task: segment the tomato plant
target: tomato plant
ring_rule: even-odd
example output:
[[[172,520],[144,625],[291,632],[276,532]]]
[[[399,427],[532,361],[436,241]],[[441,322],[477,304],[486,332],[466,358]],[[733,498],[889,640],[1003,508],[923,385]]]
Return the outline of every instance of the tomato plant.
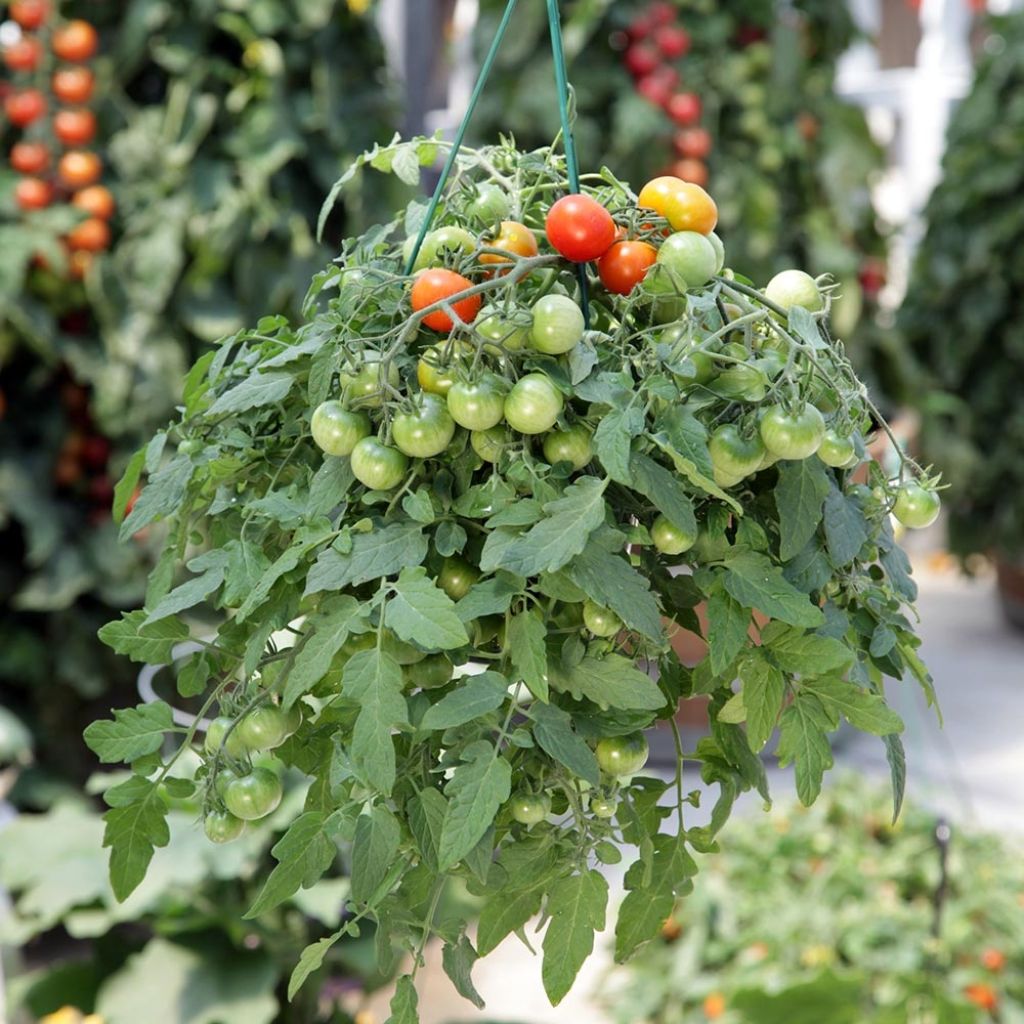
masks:
[[[251,913],[261,915],[334,869],[344,849],[352,869],[347,921],[375,920],[381,961],[403,948],[418,962],[431,935],[445,943],[447,969],[464,994],[474,961],[539,913],[545,914],[543,982],[553,1003],[565,997],[605,917],[610,892],[595,863],[633,857],[617,928],[620,958],[660,935],[661,909],[693,888],[697,853],[710,850],[739,792],[770,793],[759,753],[777,730],[781,764],[794,766],[798,796],[811,804],[831,763],[828,735],[845,720],[879,736],[893,759],[896,805],[902,794],[901,718],[884,701],[884,675],[928,681],[907,611],[915,592],[887,511],[912,478],[932,484],[908,458],[892,481],[876,464],[834,469],[811,453],[776,460],[763,450],[761,408],[804,416],[797,398],[818,382],[836,396],[826,421],[864,452],[879,415],[827,327],[829,296],[817,314],[797,304],[787,313],[736,274],[715,273],[719,255],[705,233],[647,231],[660,260],[689,262],[672,283],[677,312],[670,326],[661,323],[665,297],[642,288],[621,296],[589,271],[589,327],[580,338],[580,268],[539,235],[536,254],[504,250],[498,274],[485,241],[446,266],[407,275],[403,227],[423,206],[417,200],[388,226],[348,239],[328,269],[314,279],[305,323],[280,320],[240,333],[189,377],[180,416],[131,460],[114,506],[125,538],[159,521],[168,552],[141,608],[104,627],[102,637],[123,655],[164,663],[190,631],[183,615],[201,604],[216,627],[180,671],[205,671],[191,693],[235,725],[212,750],[190,728],[179,745],[162,754],[162,733],[175,729],[167,702],[125,709],[87,729],[87,742],[103,761],[128,761],[136,774],[111,794],[112,885],[121,898],[141,882],[150,850],[162,840],[160,788],[182,750],[202,756],[193,791],[205,810],[256,822],[278,804],[278,770],[309,779],[308,795],[274,854],[278,861]],[[522,153],[506,144],[461,152],[458,179],[438,200],[436,229],[470,224],[481,186],[517,182],[513,205],[524,225],[541,224],[570,183],[558,152]],[[709,732],[691,755],[720,794],[709,827],[692,826],[682,783],[645,774],[649,728],[672,724],[678,700],[695,692],[709,695]],[[347,402],[356,367],[371,367],[379,386],[367,433],[345,457],[323,448],[323,402]],[[533,321],[529,346],[504,347],[470,315],[450,318],[441,341],[424,329],[436,310],[414,288],[431,274],[454,303],[485,299],[510,325]],[[744,366],[758,377],[743,401],[690,378],[697,353],[727,367],[711,383]],[[464,922],[431,912],[454,878],[482,899],[475,947]],[[610,173],[586,192],[639,228],[654,216]],[[295,735],[253,757],[245,723],[293,712]],[[708,635],[710,652],[695,668],[681,664],[669,638],[680,629]],[[373,149],[358,164],[397,169],[417,156],[422,139]],[[297,990],[351,925],[347,923],[303,954],[291,983]],[[392,1004],[415,1020],[415,986],[404,977]],[[538,346],[539,336],[571,307],[572,330]],[[742,483],[722,476],[722,439],[745,473]],[[484,382],[488,416],[475,417]],[[245,754],[227,749],[237,731]],[[474,430],[498,411],[505,421]],[[127,496],[146,480],[130,513]],[[706,605],[706,632],[693,609]]]

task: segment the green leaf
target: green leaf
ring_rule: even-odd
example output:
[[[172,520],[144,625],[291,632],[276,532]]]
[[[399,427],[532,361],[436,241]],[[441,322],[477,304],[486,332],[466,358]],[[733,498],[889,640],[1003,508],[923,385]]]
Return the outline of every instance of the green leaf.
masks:
[[[138,484],[144,466],[146,450],[144,446],[133,454],[115,488],[112,509],[112,513],[115,523],[119,524],[123,521],[128,503]]]
[[[584,550],[590,533],[603,523],[606,512],[604,496],[607,481],[591,477],[582,477],[566,488],[562,495],[544,506],[546,517],[525,533],[500,548],[490,544],[492,538],[501,535],[495,532],[490,535],[481,555],[480,566],[485,573],[502,567],[525,578],[543,572],[555,572]]]
[[[351,469],[350,460],[346,458],[325,456],[322,464],[312,478],[307,504],[307,514],[312,518],[329,513],[344,500],[355,479]]]
[[[224,580],[227,561],[226,553],[222,551],[215,551],[210,553],[221,557],[203,572],[178,586],[163,597],[145,619],[144,626],[148,626],[179,612],[192,607],[204,600],[221,586]]]
[[[99,639],[117,653],[129,657],[132,661],[156,665],[171,663],[174,647],[189,638],[189,628],[178,620],[163,620],[148,626],[144,625],[146,614],[143,609],[123,614],[122,620],[116,620],[105,625],[98,632]]]
[[[484,956],[491,952],[510,934],[523,926],[540,911],[544,891],[538,888],[512,894],[502,891],[488,897],[484,903],[479,916],[477,932],[477,947],[479,956]]]
[[[341,595],[326,599],[308,621],[309,638],[303,643],[288,673],[282,695],[282,703],[287,710],[300,696],[310,691],[328,672],[334,659],[349,637],[353,627],[360,622],[364,615],[364,606],[350,595]]]
[[[459,994],[479,1008],[484,1008],[484,1002],[473,985],[471,971],[477,959],[477,954],[466,935],[461,935],[456,943],[445,943],[442,954],[442,962],[443,968]]]
[[[776,727],[782,708],[786,687],[785,679],[780,670],[766,659],[761,652],[757,651],[741,661],[739,669],[744,706],[746,710],[746,730],[748,743],[752,751],[756,753],[762,749]]]
[[[644,420],[642,409],[632,405],[615,408],[603,415],[593,435],[594,449],[606,473],[615,481],[627,485],[631,484],[630,457],[631,440],[643,432]]]
[[[883,737],[890,770],[893,795],[893,825],[898,820],[902,807],[904,798],[906,781],[906,756],[902,742],[898,734],[890,733]]]
[[[869,534],[868,524],[860,507],[850,498],[834,486],[825,500],[824,519],[826,546],[833,565],[839,568],[849,564],[867,541]]]
[[[634,453],[630,459],[630,475],[633,488],[648,498],[663,515],[678,529],[692,536],[696,536],[697,526],[692,499],[679,481],[676,475],[646,455]]]
[[[577,699],[588,699],[600,707],[627,710],[659,710],[664,707],[666,699],[654,680],[636,668],[630,660],[618,654],[610,654],[600,658],[587,655],[573,668],[553,664],[549,666],[551,683],[554,688],[568,692]]]
[[[444,822],[448,807],[447,801],[442,793],[436,789],[428,788],[420,791],[407,805],[409,825],[423,861],[434,871],[438,871],[438,850]]]
[[[464,626],[455,611],[455,604],[428,576],[425,568],[417,566],[402,569],[386,606],[385,623],[403,640],[416,643],[425,648],[447,650],[462,647],[470,642]]]
[[[518,613],[509,620],[507,632],[507,647],[513,666],[532,694],[542,701],[548,700],[549,686],[546,641],[547,631],[540,614],[533,610]]]
[[[523,590],[524,582],[522,578],[500,571],[493,576],[479,581],[473,585],[465,596],[456,603],[455,612],[463,622],[468,623],[483,616],[506,613],[511,604],[512,598]]]
[[[781,768],[794,762],[798,797],[805,806],[812,804],[819,794],[824,772],[833,766],[833,757],[828,735],[835,727],[835,721],[815,696],[802,691],[783,712],[780,722],[780,738],[777,752]]]
[[[766,555],[750,551],[741,551],[730,555],[726,561],[724,584],[727,591],[744,607],[758,610],[772,619],[778,619],[796,626],[814,627],[825,621],[821,610],[812,604],[808,596],[795,588],[785,579],[780,568],[774,565]]]
[[[656,891],[638,888],[627,893],[620,906],[615,931],[615,960],[620,963],[625,962],[639,947],[659,934],[663,924],[672,912],[675,902],[675,896],[671,889]]]
[[[536,703],[528,710],[533,723],[533,735],[541,749],[576,775],[596,787],[600,784],[598,765],[594,753],[584,740],[573,730],[572,717],[565,711],[553,704]]]
[[[122,522],[119,534],[121,540],[127,540],[145,526],[179,510],[194,469],[192,462],[187,456],[179,455],[153,474],[142,489],[132,510]]]
[[[390,1004],[391,1013],[385,1024],[419,1024],[418,1005],[418,998],[414,984],[410,976],[406,975],[399,978],[396,986],[396,990]]]
[[[469,854],[487,831],[501,806],[509,797],[511,789],[511,766],[488,741],[478,741],[465,750],[463,763],[456,767],[444,791],[449,803],[440,841],[438,855],[440,871],[447,871]]]
[[[485,672],[478,675],[466,677],[452,690],[426,711],[420,724],[421,730],[441,730],[461,725],[490,713],[502,705],[507,698],[508,680],[498,672]]]
[[[773,492],[779,516],[780,539],[779,556],[783,561],[787,561],[799,554],[814,534],[822,519],[824,501],[830,490],[830,479],[827,471],[819,459],[810,458],[799,461],[783,461],[778,466],[779,480]]]
[[[732,664],[736,657],[749,641],[748,631],[751,619],[750,611],[724,591],[716,589],[707,602],[709,659],[712,672],[717,676],[725,672]],[[721,680],[727,682],[732,680]]]
[[[761,987],[740,990],[731,997],[730,1004],[746,1020],[755,1020],[760,1024],[864,1024],[867,1020],[863,1008],[866,985],[862,975],[841,976],[829,970],[809,981],[793,983],[780,991],[767,992]]]
[[[103,845],[111,849],[109,870],[112,890],[119,901],[124,901],[142,881],[153,856],[154,848],[166,846],[171,838],[166,820],[167,808],[157,792],[157,784],[141,779],[137,792],[140,798],[112,808],[104,814],[105,826]]]
[[[342,928],[333,934],[306,946],[300,956],[299,960],[290,977],[288,987],[288,1000],[292,1001],[309,976],[322,967],[324,958],[331,948],[341,939],[346,929]]]
[[[838,639],[783,626],[774,622],[762,631],[762,644],[766,646],[775,662],[784,672],[809,678],[832,673],[844,673],[854,662],[854,653],[847,645]]]
[[[712,464],[708,447],[708,432],[701,422],[688,410],[681,406],[675,406],[664,413],[657,423],[660,433],[651,435],[651,440],[667,453],[678,471],[684,475],[695,487],[722,500],[738,515],[743,515],[743,507],[714,482]]]
[[[281,577],[295,569],[308,552],[323,542],[329,535],[327,531],[312,531],[288,548],[264,571],[256,585],[236,612],[235,621],[241,623],[258,607],[266,600],[274,586]]]
[[[285,398],[294,383],[294,378],[290,373],[278,372],[276,373],[255,373],[243,379],[239,384],[220,395],[207,412],[209,416],[218,416],[229,413],[236,413],[273,404]]]
[[[888,707],[880,695],[860,688],[853,683],[836,677],[825,677],[801,682],[801,690],[810,692],[817,696],[822,703],[840,713],[856,728],[874,735],[883,736],[904,731],[904,724],[900,716]]]
[[[598,871],[586,870],[579,874],[559,879],[552,886],[548,897],[547,912],[550,918],[543,941],[543,953],[542,978],[545,990],[553,1006],[557,1005],[569,991],[582,965],[593,951],[595,932],[604,929],[609,885]]]
[[[367,812],[361,813],[357,819],[351,857],[351,896],[356,903],[365,904],[373,897],[386,876],[400,845],[401,831],[398,821],[387,808],[377,805]]]
[[[337,854],[337,845],[325,832],[327,817],[323,811],[307,811],[294,820],[285,833],[272,848],[272,853],[278,863],[268,877],[255,901],[243,917],[247,919],[254,918],[275,907],[302,888],[308,888],[321,878],[333,862]]]
[[[408,711],[402,691],[404,682],[400,666],[391,656],[375,648],[355,653],[345,665],[343,672],[343,688],[346,696],[360,704],[360,711],[353,729],[350,753],[353,764],[368,784],[386,794],[390,794],[395,781],[396,768],[394,742],[391,734],[393,728],[408,724]]]
[[[402,508],[410,518],[425,525],[433,523],[435,519],[435,511],[429,494],[425,488],[420,488],[416,491],[406,494],[402,501]]]
[[[114,719],[97,721],[89,725],[84,732],[85,742],[103,763],[130,762],[158,750],[162,744],[166,732],[173,728],[172,708],[163,701],[156,701],[131,708],[113,710]]]
[[[427,554],[428,542],[419,523],[400,522],[375,529],[369,533],[358,533],[353,536],[351,550],[343,555],[331,546],[322,552],[308,574],[305,594],[309,595],[324,590],[339,590],[398,573],[404,568],[419,565]]]

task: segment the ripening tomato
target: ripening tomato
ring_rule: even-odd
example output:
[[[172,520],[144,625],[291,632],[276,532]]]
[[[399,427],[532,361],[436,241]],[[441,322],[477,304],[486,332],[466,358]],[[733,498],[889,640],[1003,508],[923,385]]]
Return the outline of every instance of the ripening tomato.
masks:
[[[432,268],[419,272],[411,290],[412,311],[418,312],[442,300],[448,299],[472,287],[472,282],[461,275],[443,268]],[[455,301],[452,305],[454,312],[463,323],[470,323],[474,320],[482,305],[481,296],[477,294]],[[456,323],[444,309],[438,309],[423,317],[424,325],[434,330],[451,333]]]
[[[23,28],[28,29],[37,29],[45,22],[50,12],[50,5],[48,0],[11,0],[9,11],[11,18]]]
[[[790,412],[780,405],[769,406],[763,413],[760,424],[760,435],[769,452],[783,460],[798,460],[807,458],[816,453],[825,435],[825,422],[821,413],[814,405],[806,404],[801,408]]]
[[[791,269],[776,274],[769,282],[764,291],[765,296],[776,305],[787,311],[795,306],[800,306],[812,312],[820,311],[824,305],[824,300],[814,279],[802,270]]]
[[[12,147],[10,155],[10,164],[13,169],[23,174],[36,175],[46,170],[50,163],[50,154],[46,145],[40,142],[17,142]]]
[[[505,419],[510,426],[521,433],[530,435],[544,433],[554,425],[563,408],[563,397],[545,373],[529,373],[520,379],[512,388],[505,401],[504,410]]]
[[[680,156],[701,160],[706,159],[712,150],[712,141],[710,133],[703,127],[690,127],[679,130],[674,137],[674,146]]]
[[[681,554],[693,546],[697,538],[696,534],[678,527],[661,513],[655,519],[650,529],[651,537],[655,547],[660,553],[672,556]]]
[[[237,817],[247,821],[260,819],[273,812],[279,806],[283,793],[281,782],[272,771],[264,767],[256,767],[247,775],[242,776],[228,783],[225,790],[224,799],[228,811]]]
[[[69,247],[72,251],[100,252],[108,248],[111,240],[111,233],[110,228],[106,221],[96,217],[91,217],[76,225],[67,233],[66,240]]]
[[[76,192],[71,199],[71,205],[93,216],[108,221],[114,214],[116,206],[113,196],[104,185],[94,185]]]
[[[718,218],[717,206],[711,196],[698,184],[682,179],[667,198],[663,214],[675,231],[692,231],[706,236],[715,229]]]
[[[691,125],[699,122],[702,112],[702,106],[700,98],[693,92],[680,92],[671,96],[666,103],[666,111],[673,121],[681,125]]]
[[[479,570],[466,560],[458,556],[450,556],[444,562],[436,580],[437,584],[451,600],[456,601],[460,600],[467,595],[470,589],[479,578],[480,574]]]
[[[34,177],[24,177],[18,181],[15,187],[15,199],[18,206],[23,210],[41,209],[50,205],[54,197],[54,190],[50,183],[40,178]]]
[[[600,605],[588,598],[583,605],[583,621],[587,629],[596,636],[605,638],[614,636],[620,632],[623,627],[623,623],[620,617],[612,611]]]
[[[487,375],[475,381],[455,381],[448,391],[447,398],[448,410],[453,420],[461,426],[472,431],[487,430],[501,422],[504,412],[505,385],[501,379],[493,375]]]
[[[598,741],[595,752],[600,769],[607,774],[616,777],[630,776],[640,771],[646,763],[649,755],[648,743],[644,734],[638,731],[624,736],[605,737]]]
[[[93,72],[89,68],[82,66],[75,66],[57,69],[54,73],[51,82],[51,89],[55,97],[61,102],[74,105],[78,105],[88,102],[92,95],[95,81]]]
[[[924,487],[918,481],[910,480],[901,485],[892,512],[898,520],[906,526],[915,529],[925,528],[935,522],[939,514],[941,506],[940,498],[934,490]]]
[[[386,446],[374,437],[366,437],[357,442],[351,454],[351,467],[356,480],[372,490],[390,490],[399,484],[404,477],[408,468],[408,458],[396,448]]]
[[[311,433],[315,443],[328,455],[343,457],[350,455],[357,442],[371,433],[370,418],[362,412],[348,410],[337,400],[329,400],[320,404],[313,413],[311,420]]]
[[[657,252],[654,246],[642,241],[627,240],[614,243],[611,247],[599,260],[598,267],[600,279],[609,292],[626,296],[643,280],[648,270],[656,262]]]
[[[399,411],[392,420],[392,433],[395,446],[405,455],[415,458],[431,458],[443,452],[451,441],[455,431],[455,423],[448,411],[445,399],[431,392],[422,392],[414,399],[412,411]]]
[[[542,446],[545,458],[553,465],[562,462],[568,463],[575,472],[588,465],[593,460],[593,449],[591,435],[589,428],[578,422],[565,430],[551,431],[545,435]]]
[[[31,71],[35,69],[42,54],[42,45],[37,37],[25,36],[7,45],[4,49],[3,58],[7,67],[13,71]]]
[[[721,487],[731,487],[760,469],[765,455],[766,448],[759,435],[744,436],[735,423],[729,423],[718,426],[709,438],[708,449],[711,457],[715,482]]]
[[[511,816],[518,823],[531,827],[544,821],[547,817],[551,810],[551,798],[546,794],[519,793],[512,796],[508,803]]]
[[[66,153],[62,156],[58,164],[58,175],[62,183],[69,188],[77,190],[96,183],[102,172],[102,161],[98,155],[90,151],[74,150]]]
[[[47,107],[45,96],[37,89],[31,88],[11,93],[4,99],[4,108],[6,115],[13,125],[17,127],[25,127],[37,120],[45,114]]]
[[[94,138],[96,131],[96,118],[92,111],[82,108],[76,109],[60,110],[54,115],[53,124],[54,133],[63,144],[70,147],[88,144]]]
[[[205,833],[208,839],[217,844],[230,842],[242,835],[246,827],[246,822],[230,813],[231,812],[213,810],[206,813],[203,824]]]
[[[87,61],[94,56],[98,47],[98,34],[92,24],[82,19],[73,19],[55,30],[52,35],[51,44],[53,52],[59,59],[72,63],[81,63]]]
[[[588,262],[600,258],[615,241],[617,228],[609,212],[601,204],[591,197],[583,194],[570,194],[559,199],[551,207],[546,216],[545,229],[549,242],[557,252],[572,262]]]
[[[480,263],[485,264],[498,264],[510,262],[514,257],[527,258],[537,256],[540,250],[533,232],[526,225],[515,221],[503,220],[500,224],[500,231],[496,237],[485,241],[485,246],[508,254],[507,256],[494,253],[485,253],[480,256]]]
[[[998,1009],[999,1002],[998,993],[990,985],[983,983],[972,983],[965,987],[964,992],[965,998],[974,1005],[984,1010],[991,1011]]]
[[[575,347],[583,337],[585,324],[583,314],[577,303],[566,295],[548,294],[539,299],[532,308],[533,320],[530,335],[531,344],[534,349],[542,353],[554,355],[566,353]]]

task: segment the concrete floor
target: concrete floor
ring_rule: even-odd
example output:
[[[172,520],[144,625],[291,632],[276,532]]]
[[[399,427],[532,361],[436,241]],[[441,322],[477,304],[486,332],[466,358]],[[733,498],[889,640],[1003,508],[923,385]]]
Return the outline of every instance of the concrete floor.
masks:
[[[906,722],[905,744],[908,762],[907,798],[942,810],[955,822],[983,828],[1024,832],[1024,633],[1008,627],[998,606],[992,577],[966,580],[948,558],[929,550],[927,541],[916,544],[915,573],[921,590],[918,604],[923,657],[933,674],[945,725],[940,728],[934,710],[927,707],[915,684],[891,684],[889,697]],[[513,937],[475,967],[474,980],[489,1009],[478,1012],[455,994],[440,967],[439,950],[435,949],[418,982],[422,1024],[459,1024],[463,1022],[523,1024],[606,1024],[607,1019],[588,997],[609,965],[608,953],[600,944],[569,995],[558,1008],[550,1008],[540,983],[540,961]],[[885,780],[889,774],[880,740],[855,733],[837,752],[835,774],[853,770]],[[770,771],[774,799],[784,801],[794,794],[790,772]],[[386,998],[371,1007],[375,1021],[387,1020]],[[759,813],[760,800],[747,800],[743,813]]]

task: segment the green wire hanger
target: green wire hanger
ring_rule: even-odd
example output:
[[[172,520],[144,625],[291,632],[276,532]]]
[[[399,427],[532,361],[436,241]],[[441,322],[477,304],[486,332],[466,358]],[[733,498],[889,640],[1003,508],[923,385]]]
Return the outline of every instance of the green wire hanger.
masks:
[[[508,0],[506,7],[473,89],[464,115],[441,173],[405,268],[406,275],[411,274],[425,237],[429,230],[465,137],[470,122],[491,71],[518,0]],[[563,140],[569,184],[572,192],[580,192],[579,170],[569,107],[570,94],[557,0],[547,0],[547,9]],[[585,322],[589,327],[589,298],[585,265],[581,264],[577,268],[581,292],[581,304]]]

